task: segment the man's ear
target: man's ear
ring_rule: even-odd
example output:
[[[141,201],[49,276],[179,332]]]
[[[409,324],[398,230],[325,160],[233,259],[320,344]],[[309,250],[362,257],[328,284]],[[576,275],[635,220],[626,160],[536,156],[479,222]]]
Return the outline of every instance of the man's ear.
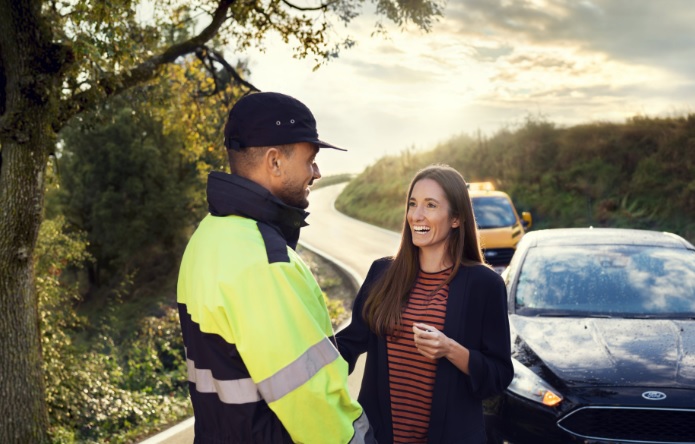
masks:
[[[271,176],[280,176],[282,172],[282,164],[284,160],[281,151],[276,148],[272,147],[266,151],[263,161],[266,171],[268,171]]]

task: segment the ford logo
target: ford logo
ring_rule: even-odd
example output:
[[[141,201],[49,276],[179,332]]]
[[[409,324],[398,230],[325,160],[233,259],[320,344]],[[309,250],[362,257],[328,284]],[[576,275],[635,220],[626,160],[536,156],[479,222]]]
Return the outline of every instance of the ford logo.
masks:
[[[667,397],[665,393],[657,391],[649,391],[642,393],[642,397],[645,399],[654,401],[658,401],[663,400]]]

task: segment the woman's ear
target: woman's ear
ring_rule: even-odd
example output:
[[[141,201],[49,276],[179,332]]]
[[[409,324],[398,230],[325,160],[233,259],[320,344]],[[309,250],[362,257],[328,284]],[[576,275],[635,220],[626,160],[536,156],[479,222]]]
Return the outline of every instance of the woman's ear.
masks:
[[[452,221],[451,227],[454,228],[458,228],[460,224],[459,218],[453,218]]]

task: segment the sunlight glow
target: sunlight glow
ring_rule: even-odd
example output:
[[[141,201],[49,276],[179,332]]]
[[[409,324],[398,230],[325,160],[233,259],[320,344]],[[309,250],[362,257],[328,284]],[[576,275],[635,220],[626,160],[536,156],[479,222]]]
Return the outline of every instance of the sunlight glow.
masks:
[[[294,60],[289,47],[273,37],[266,44],[266,52],[254,50],[244,54],[228,53],[229,59],[249,59],[252,83],[263,90],[284,91],[306,101],[317,116],[322,137],[349,148],[351,155],[326,157],[324,172],[357,171],[384,154],[397,153],[408,147],[429,149],[456,134],[481,132],[489,135],[508,125],[523,122],[524,116],[540,113],[561,126],[594,121],[622,121],[637,114],[652,115],[690,109],[695,97],[695,75],[692,71],[695,45],[679,46],[675,42],[695,42],[695,28],[662,28],[659,46],[643,39],[643,19],[655,26],[655,10],[666,20],[676,16],[663,8],[654,9],[647,4],[631,5],[631,15],[625,16],[617,6],[585,0],[578,2],[562,0],[507,0],[503,2],[462,2],[448,3],[444,16],[428,34],[407,25],[401,29],[383,20],[388,36],[371,36],[376,18],[373,11],[359,17],[346,28],[338,25],[330,31],[335,42],[351,36],[357,44],[313,73],[314,60]],[[670,59],[663,45],[678,31],[674,44],[679,50]],[[686,16],[695,14],[681,8],[674,26],[687,22]]]

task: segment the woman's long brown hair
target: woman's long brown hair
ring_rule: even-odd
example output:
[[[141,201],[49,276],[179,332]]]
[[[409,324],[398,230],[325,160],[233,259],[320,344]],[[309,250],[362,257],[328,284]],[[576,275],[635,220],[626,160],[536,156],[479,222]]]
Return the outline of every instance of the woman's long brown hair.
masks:
[[[422,179],[431,179],[438,183],[444,191],[449,207],[449,216],[459,218],[460,222],[457,228],[452,228],[449,235],[447,251],[454,264],[450,275],[443,285],[448,284],[462,265],[480,264],[484,262],[478,238],[478,233],[468,189],[462,175],[456,170],[446,165],[430,165],[417,173],[411,181],[406,200],[406,207],[399,250],[385,274],[373,285],[368,294],[363,310],[363,315],[370,329],[378,335],[384,336],[392,333],[401,323],[401,316],[419,272],[419,249],[412,243],[412,235],[407,219],[408,205],[414,185]]]

